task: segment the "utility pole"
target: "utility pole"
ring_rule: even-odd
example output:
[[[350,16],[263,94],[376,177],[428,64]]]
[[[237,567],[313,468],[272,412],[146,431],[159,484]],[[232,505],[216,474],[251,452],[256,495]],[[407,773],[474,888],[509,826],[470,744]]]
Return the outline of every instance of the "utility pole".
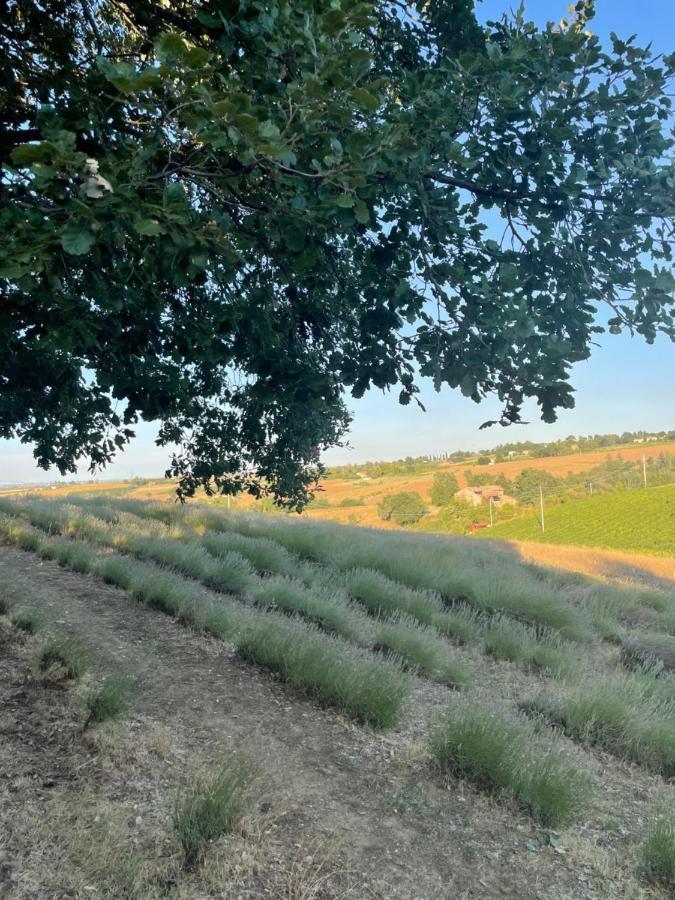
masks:
[[[644,488],[645,486],[646,489],[647,485],[646,459],[644,453],[642,455],[643,478]]]
[[[490,526],[491,528],[493,525],[493,499],[491,496],[489,499]]]
[[[543,498],[543,490],[541,484],[539,489],[540,495],[540,521],[542,534],[545,533],[544,505]]]
[[[593,483],[591,482],[589,482],[589,490],[591,497],[593,493]]]

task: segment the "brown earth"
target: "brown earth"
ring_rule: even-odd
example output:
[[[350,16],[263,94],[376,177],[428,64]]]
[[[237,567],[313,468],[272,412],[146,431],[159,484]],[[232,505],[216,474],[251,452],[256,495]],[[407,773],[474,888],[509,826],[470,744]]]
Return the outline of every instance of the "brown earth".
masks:
[[[458,900],[462,898],[524,898],[530,900],[585,900],[660,896],[634,881],[636,844],[648,814],[663,797],[664,783],[632,766],[568,745],[603,785],[591,820],[562,834],[558,851],[548,843],[548,833],[508,803],[495,802],[461,781],[441,779],[430,767],[423,743],[436,716],[455,696],[440,686],[417,682],[402,726],[381,736],[300,698],[267,675],[241,662],[227,645],[194,634],[160,614],[136,603],[124,592],[14,549],[0,546],[0,579],[19,576],[26,587],[21,609],[39,612],[45,632],[71,636],[87,649],[95,678],[123,671],[133,682],[132,707],[126,722],[82,735],[84,715],[79,690],[44,684],[29,664],[40,638],[23,639],[3,620],[0,662],[0,897],[15,900],[127,896],[114,887],[106,891],[105,873],[114,865],[121,871],[131,849],[144,855],[145,897],[316,900]],[[207,766],[230,748],[244,748],[263,773],[255,807],[238,833],[211,846],[203,869],[185,875],[170,827],[173,798],[185,771],[196,765]],[[476,695],[511,706],[539,684],[540,677],[522,674],[509,665],[478,657],[482,677]],[[110,862],[99,873],[91,859],[91,835],[108,828],[93,854],[107,852]]]
[[[519,541],[503,542],[509,547],[515,548],[522,559],[539,565],[579,572],[605,581],[623,584],[653,587],[672,590],[675,583],[675,559],[671,557],[651,556],[623,551]]]

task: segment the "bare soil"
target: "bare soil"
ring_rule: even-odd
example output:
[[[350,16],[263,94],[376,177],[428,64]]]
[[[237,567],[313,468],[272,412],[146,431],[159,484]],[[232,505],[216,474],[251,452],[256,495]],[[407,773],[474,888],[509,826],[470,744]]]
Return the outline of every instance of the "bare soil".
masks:
[[[35,611],[43,621],[42,634],[70,635],[84,647],[91,661],[90,680],[121,672],[132,682],[131,710],[123,722],[84,732],[83,686],[46,683],[31,664],[42,637],[23,638],[4,618],[0,632],[0,899],[43,900],[69,897],[282,898],[289,900],[458,900],[462,898],[531,898],[535,900],[582,900],[663,896],[634,881],[636,837],[652,804],[663,794],[663,782],[632,767],[593,755],[590,764],[606,786],[592,821],[561,835],[559,847],[552,847],[549,834],[509,804],[491,800],[464,783],[440,778],[430,766],[423,745],[431,723],[453,696],[443,687],[418,682],[402,726],[381,736],[327,710],[323,710],[237,658],[231,647],[188,631],[171,619],[138,604],[124,592],[12,548],[0,547],[0,579],[8,569],[26,580],[22,611]],[[234,747],[246,751],[262,773],[252,811],[236,834],[214,843],[201,870],[188,874],[181,870],[180,851],[170,831],[175,792],[188,770],[208,766]],[[512,704],[522,698],[526,676],[482,657],[486,675],[480,691]],[[123,893],[117,880],[107,881],[106,869],[128,860],[130,851],[143,857],[143,891]],[[92,857],[91,838],[104,823],[108,837],[98,841],[99,871]]]

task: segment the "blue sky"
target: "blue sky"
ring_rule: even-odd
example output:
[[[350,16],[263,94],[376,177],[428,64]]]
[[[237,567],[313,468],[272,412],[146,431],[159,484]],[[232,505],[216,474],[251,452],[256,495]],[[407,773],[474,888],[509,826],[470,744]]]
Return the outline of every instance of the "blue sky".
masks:
[[[505,429],[498,427],[480,431],[479,425],[499,412],[498,401],[488,400],[479,405],[449,389],[438,394],[426,383],[421,398],[428,412],[424,413],[414,406],[400,407],[395,393],[370,392],[364,399],[350,403],[355,417],[349,438],[351,449],[337,448],[326,454],[326,462],[335,464],[442,452],[457,449],[477,449],[512,440],[550,440],[568,435],[633,430],[658,430],[675,426],[675,345],[663,338],[650,348],[639,338],[603,335],[590,360],[574,367],[572,382],[576,390],[576,409],[561,412],[558,422],[549,426],[539,421],[535,405],[526,408],[524,417],[530,424]],[[597,14],[590,28],[604,40],[612,30],[624,38],[636,32],[640,46],[650,42],[656,51],[671,52],[675,51],[675,0],[597,0]],[[156,476],[163,473],[169,454],[154,445],[155,426],[142,423],[135,443],[101,477]],[[15,441],[0,441],[0,481],[53,481],[55,473],[43,473],[35,468],[31,450]],[[569,0],[526,0],[527,16],[540,24],[564,17]],[[507,9],[519,6],[506,0],[485,0],[477,6],[480,19],[496,19]],[[88,477],[84,468],[79,477]]]

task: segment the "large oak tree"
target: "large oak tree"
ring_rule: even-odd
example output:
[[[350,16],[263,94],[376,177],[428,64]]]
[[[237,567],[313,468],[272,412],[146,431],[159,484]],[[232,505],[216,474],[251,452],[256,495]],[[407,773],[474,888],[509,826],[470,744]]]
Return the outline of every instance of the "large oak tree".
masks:
[[[661,57],[615,36],[606,50],[592,33],[592,5],[580,2],[566,20],[540,30],[518,13],[481,27],[470,0],[134,0],[8,0],[0,13],[1,102],[0,435],[32,443],[39,466],[72,472],[81,457],[102,466],[131,439],[138,420],[159,420],[161,443],[180,446],[169,467],[185,495],[197,489],[272,491],[280,502],[302,505],[318,473],[320,450],[339,441],[349,422],[344,395],[360,396],[370,387],[399,390],[401,404],[415,400],[420,377],[460,390],[476,401],[495,393],[503,404],[503,424],[518,421],[524,398],[535,397],[547,422],[573,403],[569,368],[589,355],[600,306],[610,306],[609,331],[629,329],[652,341],[659,330],[675,338],[671,260],[675,212],[669,91],[675,56]]]

